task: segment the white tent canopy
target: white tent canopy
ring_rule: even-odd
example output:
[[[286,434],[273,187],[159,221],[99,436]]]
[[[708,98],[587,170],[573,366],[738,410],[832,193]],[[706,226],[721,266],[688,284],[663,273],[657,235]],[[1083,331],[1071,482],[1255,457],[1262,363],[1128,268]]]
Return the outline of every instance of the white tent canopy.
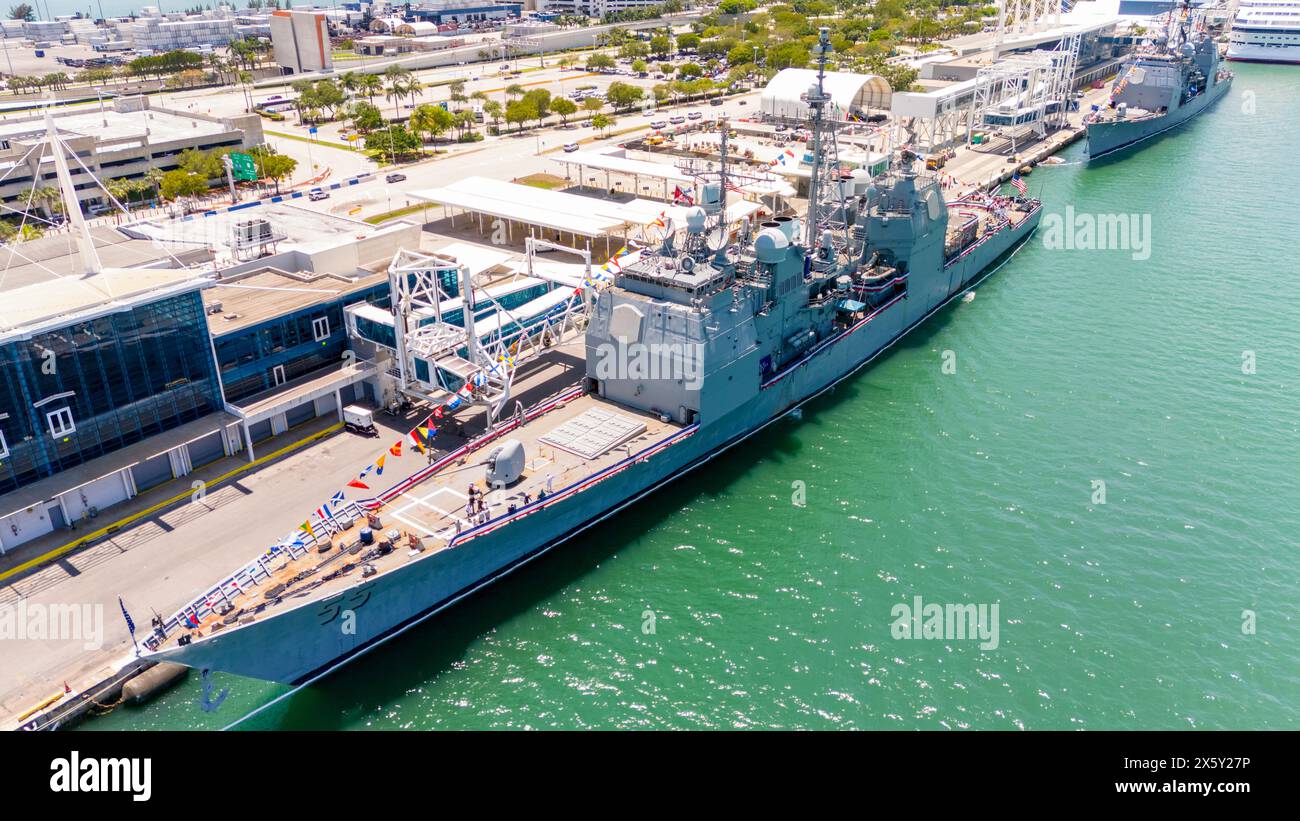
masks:
[[[410,192],[414,198],[489,216],[591,238],[603,237],[621,232],[626,228],[627,218],[617,212],[617,205],[586,197],[475,176],[441,187]]]
[[[673,182],[689,186],[694,184],[694,177],[673,166],[655,162],[635,159],[612,153],[589,151],[580,151],[552,158],[555,162],[587,168]]]
[[[887,81],[880,76],[845,72],[827,72],[824,77],[824,89],[831,97],[831,112],[838,111],[841,118],[856,110],[889,110],[892,91]],[[762,92],[760,105],[763,115],[796,119],[807,119],[811,113],[808,106],[801,98],[817,81],[817,72],[809,69],[786,68],[775,75]]]

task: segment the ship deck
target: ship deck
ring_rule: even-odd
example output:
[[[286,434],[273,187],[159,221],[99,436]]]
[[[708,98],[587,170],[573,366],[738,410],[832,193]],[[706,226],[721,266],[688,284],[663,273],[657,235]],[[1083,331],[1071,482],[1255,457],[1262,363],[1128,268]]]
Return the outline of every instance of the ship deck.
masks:
[[[683,426],[608,401],[574,387],[534,406],[531,418],[504,432],[487,434],[432,463],[431,473],[410,484],[410,478],[381,494],[378,506],[354,520],[339,520],[337,533],[320,534],[302,555],[280,554],[262,563],[266,571],[228,587],[229,608],[207,599],[216,610],[199,609],[198,628],[175,628],[154,649],[173,647],[181,636],[205,637],[236,624],[245,624],[341,592],[361,583],[501,527],[527,529],[527,517],[545,503],[538,495],[548,498],[579,491],[573,487],[681,431]],[[487,485],[485,461],[496,446],[512,439],[522,443],[526,459],[521,479],[507,487],[493,489]],[[483,501],[486,515],[468,512],[470,486]],[[544,439],[569,423],[559,435],[577,433],[564,448]],[[361,545],[362,528],[371,527],[374,543]],[[376,546],[385,541],[393,545],[390,551],[378,556]],[[363,576],[366,564],[376,573]],[[508,418],[496,430],[509,425]]]
[[[945,256],[947,261],[952,261],[988,237],[1008,226],[1014,228],[1030,217],[1030,212],[1017,207],[1016,201],[1006,197],[997,197],[973,193],[947,204],[949,215],[945,244]]]

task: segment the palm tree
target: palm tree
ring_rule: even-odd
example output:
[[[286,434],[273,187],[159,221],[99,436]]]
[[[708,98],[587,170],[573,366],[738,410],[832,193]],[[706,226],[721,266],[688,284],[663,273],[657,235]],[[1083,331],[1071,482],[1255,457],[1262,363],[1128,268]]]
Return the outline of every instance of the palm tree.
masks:
[[[454,122],[459,131],[462,138],[463,138],[473,131],[477,120],[474,111],[463,109],[456,112]]]
[[[384,77],[388,82],[388,86],[385,92],[385,98],[393,101],[395,106],[395,116],[400,116],[400,111],[396,103],[407,94],[407,85],[410,71],[400,66],[393,65],[388,67],[384,72]]]
[[[253,80],[253,76],[251,72],[244,70],[238,72],[238,81],[244,93],[246,104],[246,112],[250,112],[252,107],[250,89]]]
[[[413,105],[416,96],[423,96],[425,86],[416,76],[411,76],[406,79],[404,86],[407,94],[411,99]]]
[[[154,199],[160,198],[161,194],[161,183],[164,173],[161,169],[156,168],[152,168],[145,172],[144,179],[152,190]]]
[[[110,196],[119,203],[125,204],[129,198],[132,190],[128,180],[120,179],[112,179],[106,182],[105,188]]]
[[[383,88],[383,82],[379,75],[373,74],[363,74],[358,80],[358,91],[366,95],[369,101],[373,104],[375,95],[381,92]]]
[[[384,92],[385,98],[393,102],[394,106],[395,117],[400,117],[400,110],[397,103],[406,95],[405,81],[400,77],[393,77]]]
[[[60,190],[52,187],[39,187],[27,191],[20,195],[20,200],[26,209],[40,208],[50,215],[63,212],[62,194]]]
[[[213,51],[206,55],[206,61],[210,69],[216,76],[219,84],[225,85],[225,79],[229,66],[227,62],[217,52]]]
[[[491,100],[487,100],[483,105],[484,114],[491,119],[493,125],[499,128],[499,124],[503,113],[503,106],[499,101]]]
[[[360,76],[354,71],[347,71],[340,75],[338,79],[338,86],[350,95],[357,91],[360,87]]]

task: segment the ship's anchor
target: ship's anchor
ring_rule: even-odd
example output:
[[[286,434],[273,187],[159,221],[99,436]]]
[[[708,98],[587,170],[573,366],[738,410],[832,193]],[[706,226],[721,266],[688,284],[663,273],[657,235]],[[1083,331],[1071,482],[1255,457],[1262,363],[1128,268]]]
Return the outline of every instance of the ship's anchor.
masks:
[[[225,687],[219,693],[215,702],[211,700],[212,691],[214,686],[210,678],[212,670],[205,668],[202,671],[202,694],[199,701],[201,708],[206,712],[215,712],[225,700],[229,694],[229,690]]]

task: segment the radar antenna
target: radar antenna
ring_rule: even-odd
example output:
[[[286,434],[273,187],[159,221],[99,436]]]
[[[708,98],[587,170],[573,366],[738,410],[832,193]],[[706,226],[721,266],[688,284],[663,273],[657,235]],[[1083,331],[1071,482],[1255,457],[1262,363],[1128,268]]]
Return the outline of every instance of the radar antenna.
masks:
[[[828,55],[833,51],[829,38],[829,28],[823,26],[819,31],[819,42],[813,47],[817,58],[817,82],[803,97],[812,112],[813,129],[812,140],[812,159],[809,188],[809,209],[805,227],[805,249],[812,249],[825,244],[822,232],[830,231],[835,254],[848,246],[849,223],[845,215],[843,190],[837,140],[838,122],[836,118],[828,117],[826,109],[832,98],[825,90],[825,76]]]

